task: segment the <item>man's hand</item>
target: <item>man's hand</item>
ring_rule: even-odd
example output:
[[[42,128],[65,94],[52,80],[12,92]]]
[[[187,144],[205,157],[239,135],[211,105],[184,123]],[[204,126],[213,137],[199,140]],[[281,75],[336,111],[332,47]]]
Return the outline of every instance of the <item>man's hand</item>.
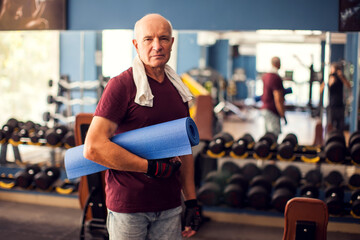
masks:
[[[183,232],[182,230],[182,236],[185,237],[190,237],[194,235],[198,230],[200,226],[201,222],[201,218],[198,204],[196,199],[192,199],[194,200],[189,200],[184,202],[185,204],[185,217],[184,215],[185,221],[185,228]]]
[[[155,160],[148,160],[148,169],[146,175],[150,177],[167,178],[171,176],[173,174],[179,169],[181,165],[181,161],[180,158],[176,157],[174,158],[170,158]]]

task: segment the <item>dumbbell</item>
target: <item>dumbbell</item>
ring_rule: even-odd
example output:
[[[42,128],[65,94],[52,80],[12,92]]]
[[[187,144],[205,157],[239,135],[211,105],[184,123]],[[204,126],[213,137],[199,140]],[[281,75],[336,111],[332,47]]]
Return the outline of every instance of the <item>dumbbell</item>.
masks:
[[[306,183],[300,187],[300,196],[304,197],[313,198],[319,198],[320,190],[319,192],[319,187],[318,187],[311,183]]]
[[[6,142],[6,138],[5,134],[1,128],[0,131],[0,144],[2,144]]]
[[[291,161],[295,159],[295,155],[294,154],[297,148],[298,142],[298,140],[295,134],[291,133],[288,133],[282,141],[282,143],[278,145],[277,150],[277,158],[280,160]]]
[[[2,133],[5,139],[8,140],[10,139],[13,132],[17,131],[17,130],[19,126],[19,121],[14,118],[9,118],[11,119],[8,119],[7,123],[3,125],[2,129]]]
[[[208,206],[216,206],[220,204],[222,195],[221,187],[216,183],[214,182],[205,182],[199,189],[197,192],[197,198],[203,205]]]
[[[229,176],[230,176],[236,173],[241,173],[241,169],[238,164],[237,164],[233,161],[225,161],[221,166],[221,172],[228,175]]]
[[[67,195],[75,192],[78,191],[79,183],[80,183],[80,179],[78,178],[74,180],[65,179],[61,184],[61,185],[56,187],[55,190],[56,192],[60,194]]]
[[[350,154],[350,156],[352,160],[355,164],[360,164],[360,131],[358,131],[351,134],[349,140],[349,147],[348,147]]]
[[[255,143],[254,148],[254,157],[256,158],[265,159],[269,159],[272,157],[271,150],[273,150],[275,145],[277,141],[277,139],[276,135],[270,132],[267,132],[265,135],[260,138],[258,142]]]
[[[346,146],[344,134],[340,131],[336,130],[332,130],[328,135],[326,139],[324,151],[325,151],[325,156],[327,161],[331,163],[341,163],[345,160],[346,152]]]
[[[339,186],[343,183],[344,179],[342,175],[339,171],[335,170],[332,170],[328,175],[324,177],[324,180],[327,186]]]
[[[36,129],[38,126],[38,125],[34,123],[35,122],[28,120],[30,121],[25,122],[19,131],[18,134],[20,138],[25,137],[29,137],[29,133],[30,134],[36,131]]]
[[[359,218],[360,216],[360,189],[357,190],[352,192],[351,197],[351,202],[350,200],[351,208],[351,215],[357,218]]]
[[[223,194],[224,203],[229,206],[232,207],[240,208],[244,206],[246,197],[245,195],[248,188],[248,182],[245,178],[241,173],[235,173],[228,179],[228,183],[225,187]]]
[[[294,165],[289,165],[282,171],[282,175],[275,181],[274,185],[274,189],[271,200],[271,204],[273,208],[281,212],[283,212],[285,208],[287,201],[294,197],[296,195],[297,189],[298,186],[302,177],[302,175],[300,169]]]
[[[323,178],[321,171],[318,169],[310,169],[305,175],[305,179],[306,183],[309,183],[315,186],[320,187],[322,182],[322,178]]]
[[[305,182],[300,188],[300,196],[304,197],[313,198],[318,198],[319,196],[319,189],[321,185],[322,181],[322,174],[319,169],[312,169],[305,174]]]
[[[248,203],[250,207],[257,209],[266,209],[269,207],[271,199],[270,197],[271,195],[272,186],[271,182],[267,176],[263,175],[259,175],[254,177],[250,183],[249,190],[247,194]]]
[[[34,175],[34,180],[36,187],[37,187],[43,190],[48,190],[51,186],[60,176],[60,169],[56,167],[48,167]]]
[[[75,139],[74,132],[73,130],[69,130],[65,135],[62,140],[62,142],[65,148],[70,148],[75,147]]]
[[[298,186],[302,178],[302,174],[300,170],[297,166],[293,165],[289,165],[282,171],[282,175],[285,176],[287,176],[293,180],[297,185]]]
[[[297,184],[295,180],[289,176],[283,175],[277,179],[274,185],[274,191],[271,198],[271,203],[272,207],[278,211],[283,212],[284,212],[286,204],[291,198],[295,197],[297,190]]]
[[[342,187],[336,186],[330,186],[326,188],[325,193],[325,202],[327,205],[329,214],[335,215],[339,215],[343,212],[344,208],[344,190]]]
[[[352,175],[351,175],[348,181],[349,188],[352,189],[360,189],[360,174],[356,173]]]
[[[75,120],[75,116],[71,116],[67,117],[67,112],[65,109],[62,114],[58,113],[54,113],[46,112],[43,113],[43,119],[45,122],[49,122],[51,120],[49,119],[54,119],[54,120],[57,124],[59,121],[64,122],[74,122]]]
[[[12,133],[11,140],[13,144],[22,142],[23,143],[27,143],[30,141],[23,139],[25,138],[29,138],[31,134],[32,134],[36,131],[39,126],[39,125],[30,120],[20,125],[19,126],[18,131],[15,131]]]
[[[9,173],[10,174],[2,173],[1,172],[0,179],[0,188],[5,189],[11,189],[16,186],[16,182],[14,177],[13,174]]]
[[[255,164],[251,162],[247,163],[241,168],[241,171],[246,180],[250,182],[254,177],[261,174],[262,172],[260,168]]]
[[[38,165],[34,164],[27,166],[23,171],[19,171],[16,175],[15,173],[16,185],[19,186],[25,189],[31,186],[33,182],[34,178],[35,175],[41,171],[41,169]]]
[[[249,155],[249,151],[253,148],[254,144],[254,138],[249,134],[247,133],[234,142],[231,148],[230,156],[234,158],[245,158]]]
[[[30,133],[29,135],[31,142],[35,144],[38,143],[39,143],[40,139],[41,139],[45,140],[45,136],[46,132],[49,128],[46,126],[41,126],[37,128],[36,131]]]
[[[208,145],[208,148],[206,153],[211,157],[217,158],[220,157],[224,156],[229,148],[233,145],[234,140],[231,134],[230,134],[226,132],[221,132],[214,136],[214,137],[210,142]]]
[[[214,206],[219,205],[222,201],[222,195],[225,184],[226,186],[226,181],[228,177],[228,175],[220,171],[214,170],[215,171],[211,171],[205,176],[204,181],[204,183],[199,189],[197,192],[197,197],[200,202],[207,206]]]
[[[269,180],[273,183],[281,176],[281,170],[274,164],[268,164],[263,168],[262,173],[263,175],[267,176]]]
[[[68,130],[67,126],[63,125],[59,125],[46,131],[45,136],[47,143],[48,144],[52,146],[56,146],[60,144],[62,140],[68,131]]]

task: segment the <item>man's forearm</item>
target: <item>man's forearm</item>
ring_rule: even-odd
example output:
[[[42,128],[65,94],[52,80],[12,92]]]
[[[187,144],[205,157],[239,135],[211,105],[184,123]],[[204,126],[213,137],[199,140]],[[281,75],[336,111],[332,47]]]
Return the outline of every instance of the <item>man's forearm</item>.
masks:
[[[194,179],[194,160],[192,155],[187,155],[185,156],[181,156],[182,163],[180,171],[180,175],[182,186],[183,195],[185,200],[196,199],[196,193]]]

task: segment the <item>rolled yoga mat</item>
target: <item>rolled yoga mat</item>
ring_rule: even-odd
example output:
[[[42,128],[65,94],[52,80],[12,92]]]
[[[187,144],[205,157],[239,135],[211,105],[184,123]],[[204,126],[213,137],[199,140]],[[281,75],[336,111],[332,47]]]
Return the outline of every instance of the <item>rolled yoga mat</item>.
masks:
[[[179,119],[154,125],[129,131],[116,135],[110,139],[111,141],[137,155],[146,159],[159,159],[185,155],[191,154],[192,150],[191,147],[197,145],[199,142],[199,137],[198,130],[194,121],[189,117]],[[98,172],[108,169],[108,168],[83,157],[83,152],[84,144],[67,150],[65,154],[65,167],[68,179],[71,179]]]

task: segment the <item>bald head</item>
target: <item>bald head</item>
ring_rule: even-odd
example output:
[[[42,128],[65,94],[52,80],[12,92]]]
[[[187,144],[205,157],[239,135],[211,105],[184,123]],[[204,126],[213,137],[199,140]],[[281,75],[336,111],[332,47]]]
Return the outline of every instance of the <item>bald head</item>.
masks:
[[[171,22],[159,14],[153,13],[149,14],[148,14],[143,17],[136,22],[134,28],[134,33],[135,39],[138,39],[140,33],[143,26],[149,24],[162,22],[168,26],[165,27],[167,27],[171,37],[172,35],[172,26]]]
[[[278,69],[280,69],[281,63],[280,58],[278,57],[273,57],[271,60],[271,62],[272,66]]]

